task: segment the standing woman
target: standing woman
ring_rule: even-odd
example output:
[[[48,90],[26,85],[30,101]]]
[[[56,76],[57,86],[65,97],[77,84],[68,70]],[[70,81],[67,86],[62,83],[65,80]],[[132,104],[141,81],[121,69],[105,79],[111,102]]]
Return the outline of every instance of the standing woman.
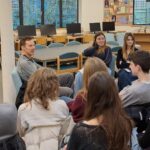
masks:
[[[72,132],[69,143],[68,144],[68,150],[123,150],[130,150],[130,144],[129,146],[131,136],[132,128],[132,123],[128,116],[127,116],[122,108],[121,103],[115,83],[113,79],[108,73],[102,72],[97,72],[91,76],[89,82],[87,96],[87,104],[86,102],[84,121],[76,124]]]
[[[118,70],[119,68],[118,77],[118,83],[119,91],[122,90],[125,86],[130,85],[132,84],[130,83],[136,79],[136,77],[134,76],[132,76],[131,69],[130,71],[128,59],[129,55],[133,53],[133,52],[137,50],[135,47],[135,41],[134,37],[132,33],[126,33],[124,37],[124,44],[122,48],[118,51],[116,63]]]
[[[94,56],[99,58],[103,60],[107,66],[108,67],[109,67],[112,59],[112,53],[111,48],[106,45],[106,38],[104,34],[105,33],[100,32],[96,34],[94,38],[94,41],[92,47],[88,48],[89,49],[84,50],[83,54],[88,57],[92,57]]]
[[[58,148],[58,137],[61,126],[61,123],[68,117],[69,113],[67,106],[64,101],[59,99],[58,96],[59,82],[55,72],[53,69],[43,68],[41,68],[38,70],[29,78],[25,95],[24,102],[19,108],[18,113],[18,127],[19,133],[24,139],[26,144],[27,150],[50,150],[48,149],[57,150]]]

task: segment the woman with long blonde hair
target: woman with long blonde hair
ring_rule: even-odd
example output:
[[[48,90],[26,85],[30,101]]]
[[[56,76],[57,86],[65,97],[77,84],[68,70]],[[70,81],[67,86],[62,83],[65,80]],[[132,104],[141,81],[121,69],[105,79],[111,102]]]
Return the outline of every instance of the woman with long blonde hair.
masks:
[[[85,63],[84,65],[83,78],[83,87],[77,94],[74,100],[68,103],[67,104],[75,122],[78,122],[82,120],[83,119],[84,109],[86,102],[86,98],[88,82],[91,75],[98,71],[103,71],[108,73],[108,71],[107,67],[104,62],[100,59],[96,57],[91,57],[93,58],[88,58]]]
[[[124,37],[124,42],[123,47],[119,50],[118,51],[116,63],[117,68],[119,69],[118,76],[118,84],[119,90],[122,90],[125,86],[130,85],[132,84],[130,83],[136,79],[136,77],[132,76],[131,72],[129,68],[129,64],[128,59],[129,55],[133,53],[135,51],[137,51],[137,48],[135,48],[135,39],[132,33],[126,33]]]
[[[56,150],[58,149],[58,137],[61,126],[62,121],[63,121],[68,117],[69,113],[67,106],[64,101],[58,98],[59,82],[55,72],[53,69],[45,68],[41,68],[31,75],[31,76],[28,81],[27,88],[25,93],[24,102],[19,108],[18,113],[18,127],[19,133],[24,139],[26,144],[27,150],[47,150],[51,149]]]

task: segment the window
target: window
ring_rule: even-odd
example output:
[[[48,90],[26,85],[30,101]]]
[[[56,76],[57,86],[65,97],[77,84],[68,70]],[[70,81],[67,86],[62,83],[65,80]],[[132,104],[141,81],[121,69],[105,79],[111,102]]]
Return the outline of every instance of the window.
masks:
[[[53,24],[57,26],[55,27],[59,27],[60,26],[60,22],[59,15],[60,17],[59,4],[59,0],[45,0],[44,5],[44,23],[47,24]]]
[[[149,26],[150,22],[150,16],[149,18],[150,14],[150,2],[149,2],[146,0],[134,0],[134,16],[133,23],[136,24],[144,24],[142,25],[148,24]]]
[[[62,26],[65,27],[66,27],[66,24],[71,23],[77,23],[77,10],[78,12],[77,8],[78,10],[77,4],[78,6],[78,1],[76,0],[62,0]]]
[[[19,24],[20,26],[19,15],[19,1],[17,0],[12,0],[13,16],[13,28],[16,29]]]
[[[65,27],[67,23],[77,22],[78,20],[78,0],[12,0],[13,16],[13,28],[15,29],[20,25],[36,25],[36,27],[40,26],[42,24],[55,24],[57,28],[58,27]]]
[[[23,0],[23,24],[26,25],[36,25],[37,28],[41,23],[41,0]]]

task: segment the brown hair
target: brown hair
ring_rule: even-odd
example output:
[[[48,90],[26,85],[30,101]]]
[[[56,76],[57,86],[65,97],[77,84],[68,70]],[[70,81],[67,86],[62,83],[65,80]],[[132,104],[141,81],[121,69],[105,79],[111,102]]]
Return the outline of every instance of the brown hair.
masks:
[[[140,51],[135,51],[135,52],[129,55],[129,60],[133,62],[135,65],[139,65],[144,73],[149,73],[150,69],[150,52],[146,51],[144,51],[138,50]]]
[[[87,95],[87,100],[85,112],[85,120],[90,120],[96,118],[97,118],[102,115],[103,117],[102,121],[99,125],[105,130],[108,141],[108,150],[128,150],[129,148],[128,143],[130,140],[132,128],[132,122],[128,116],[125,113],[121,106],[121,101],[119,97],[117,89],[113,78],[108,74],[104,72],[97,72],[91,76],[89,83]]]
[[[107,46],[106,45],[106,38],[104,33],[102,32],[97,32],[99,33],[95,34],[93,44],[92,46],[94,47],[101,52],[105,52],[104,51]],[[105,43],[103,47],[99,47],[96,41],[96,40],[98,36],[103,36],[105,39]]]
[[[133,44],[131,48],[131,52],[129,53],[133,53],[134,52],[135,44],[135,39],[132,33],[126,33],[124,37],[124,42],[122,50],[123,56],[123,57],[126,61],[128,59],[127,48],[127,42],[129,35],[133,40]]]
[[[33,37],[23,37],[25,38],[21,39],[20,44],[21,48],[23,46],[25,46],[26,42],[26,41],[30,41],[34,39]]]
[[[88,83],[90,76],[92,76],[95,72],[99,71],[103,71],[108,72],[108,70],[106,64],[99,58],[95,57],[91,57],[87,59],[84,65],[83,80],[84,89],[87,90],[88,84]]]
[[[30,102],[34,99],[39,99],[42,106],[46,109],[48,109],[49,104],[48,101],[50,99],[52,101],[56,100],[58,96],[58,92],[59,84],[58,79],[54,70],[53,69],[45,68],[41,68],[36,71],[36,72],[32,74],[28,81],[27,88],[25,93],[24,102]]]

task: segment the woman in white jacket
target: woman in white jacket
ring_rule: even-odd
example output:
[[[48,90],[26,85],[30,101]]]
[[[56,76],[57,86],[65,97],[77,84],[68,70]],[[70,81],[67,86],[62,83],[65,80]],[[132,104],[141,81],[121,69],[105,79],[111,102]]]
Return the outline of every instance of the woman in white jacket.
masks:
[[[25,94],[24,101],[25,103],[20,106],[18,112],[18,127],[19,133],[24,139],[26,144],[27,150],[57,150],[58,148],[58,138],[62,122],[69,116],[69,112],[67,107],[64,101],[59,99],[58,96],[58,92],[59,86],[58,79],[56,75],[54,70],[46,68],[41,68],[33,74],[30,78],[28,82],[27,89]]]

